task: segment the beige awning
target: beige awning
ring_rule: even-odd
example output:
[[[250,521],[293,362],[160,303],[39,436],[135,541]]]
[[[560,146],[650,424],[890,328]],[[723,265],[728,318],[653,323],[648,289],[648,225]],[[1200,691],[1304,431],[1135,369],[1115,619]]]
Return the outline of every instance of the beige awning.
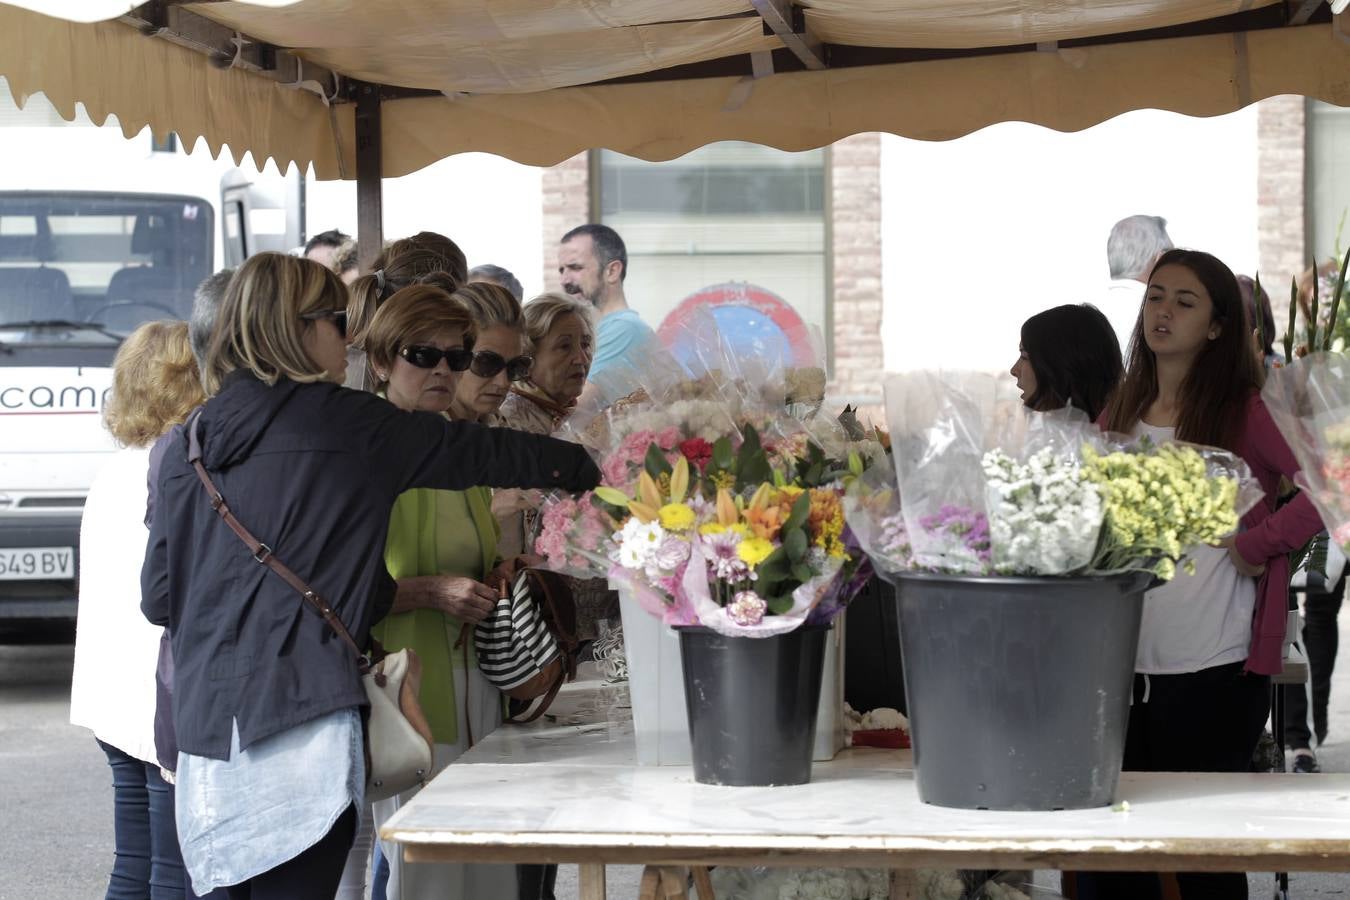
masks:
[[[129,134],[145,126],[264,158],[313,164],[320,178],[355,177],[354,106],[334,91],[333,75],[387,86],[382,106],[384,175],[399,176],[454,153],[484,150],[537,166],[555,163],[587,148],[604,147],[648,159],[672,158],[711,141],[737,139],[793,150],[820,146],[857,132],[879,131],[932,140],[952,138],[1001,121],[1022,120],[1065,131],[1082,129],[1131,109],[1151,107],[1204,116],[1226,113],[1268,96],[1293,93],[1350,106],[1350,25],[1284,25],[1285,4],[1247,0],[1025,0],[1015,3],[968,0],[801,0],[798,32],[818,43],[826,68],[806,70],[760,14],[786,0],[327,0],[228,1],[179,7],[206,26],[278,48],[299,61],[286,83],[165,39],[147,36],[121,19],[82,24],[0,4],[0,70],[19,100],[40,90],[67,116],[80,100],[96,120],[114,113]],[[24,5],[87,18],[126,12],[127,0],[23,0]]]

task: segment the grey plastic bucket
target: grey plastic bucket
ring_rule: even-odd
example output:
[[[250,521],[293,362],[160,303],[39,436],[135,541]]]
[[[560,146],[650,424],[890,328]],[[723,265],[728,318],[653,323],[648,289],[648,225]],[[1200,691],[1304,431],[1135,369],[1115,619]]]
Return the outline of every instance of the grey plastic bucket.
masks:
[[[965,809],[1048,810],[1109,806],[1119,781],[1144,592],[1152,579],[1142,574],[1097,578],[1013,578],[914,574],[894,575],[906,692],[919,797],[924,803]]]
[[[741,786],[795,785],[809,782],[828,626],[802,626],[784,634],[765,638],[727,637],[703,627],[678,627],[694,775],[698,783]]]

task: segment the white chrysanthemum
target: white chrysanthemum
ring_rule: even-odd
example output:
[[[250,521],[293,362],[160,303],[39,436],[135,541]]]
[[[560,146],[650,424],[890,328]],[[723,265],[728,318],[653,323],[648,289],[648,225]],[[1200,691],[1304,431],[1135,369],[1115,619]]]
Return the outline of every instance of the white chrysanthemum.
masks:
[[[643,523],[633,516],[625,524],[617,536],[619,547],[617,561],[626,568],[635,569],[644,568],[653,555],[660,547],[665,536],[665,530],[657,522]]]

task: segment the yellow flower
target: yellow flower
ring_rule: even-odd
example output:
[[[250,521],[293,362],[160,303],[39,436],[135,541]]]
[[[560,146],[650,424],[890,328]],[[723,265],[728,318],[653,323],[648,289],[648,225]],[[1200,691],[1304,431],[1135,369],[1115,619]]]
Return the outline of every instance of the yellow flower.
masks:
[[[694,511],[686,503],[672,503],[661,506],[658,512],[661,526],[672,531],[685,531],[693,525],[696,517]]]
[[[773,544],[769,541],[762,538],[752,537],[741,541],[737,546],[737,552],[740,559],[753,569],[766,559],[774,550]]]
[[[709,536],[721,534],[726,532],[728,528],[717,522],[709,522],[699,527],[698,531],[700,535]]]

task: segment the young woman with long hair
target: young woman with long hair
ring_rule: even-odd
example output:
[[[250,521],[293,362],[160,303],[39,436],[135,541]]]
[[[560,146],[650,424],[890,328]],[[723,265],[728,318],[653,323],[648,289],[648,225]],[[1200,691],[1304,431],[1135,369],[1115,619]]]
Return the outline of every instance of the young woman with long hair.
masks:
[[[1270,709],[1270,676],[1281,671],[1289,573],[1288,556],[1322,528],[1311,502],[1302,494],[1276,511],[1279,478],[1293,478],[1299,466],[1259,396],[1264,373],[1252,351],[1251,334],[1237,279],[1228,267],[1209,253],[1174,248],[1161,255],[1150,275],[1126,373],[1100,420],[1107,430],[1163,442],[1175,440],[1224,448],[1241,455],[1266,492],[1262,501],[1243,517],[1239,531],[1219,546],[1190,548],[1197,570],[1146,594],[1123,768],[1138,771],[1246,771]],[[1247,898],[1245,874],[1179,874],[1182,898]],[[1159,896],[1156,876],[1135,874],[1096,877],[1097,897],[1138,899]]]

